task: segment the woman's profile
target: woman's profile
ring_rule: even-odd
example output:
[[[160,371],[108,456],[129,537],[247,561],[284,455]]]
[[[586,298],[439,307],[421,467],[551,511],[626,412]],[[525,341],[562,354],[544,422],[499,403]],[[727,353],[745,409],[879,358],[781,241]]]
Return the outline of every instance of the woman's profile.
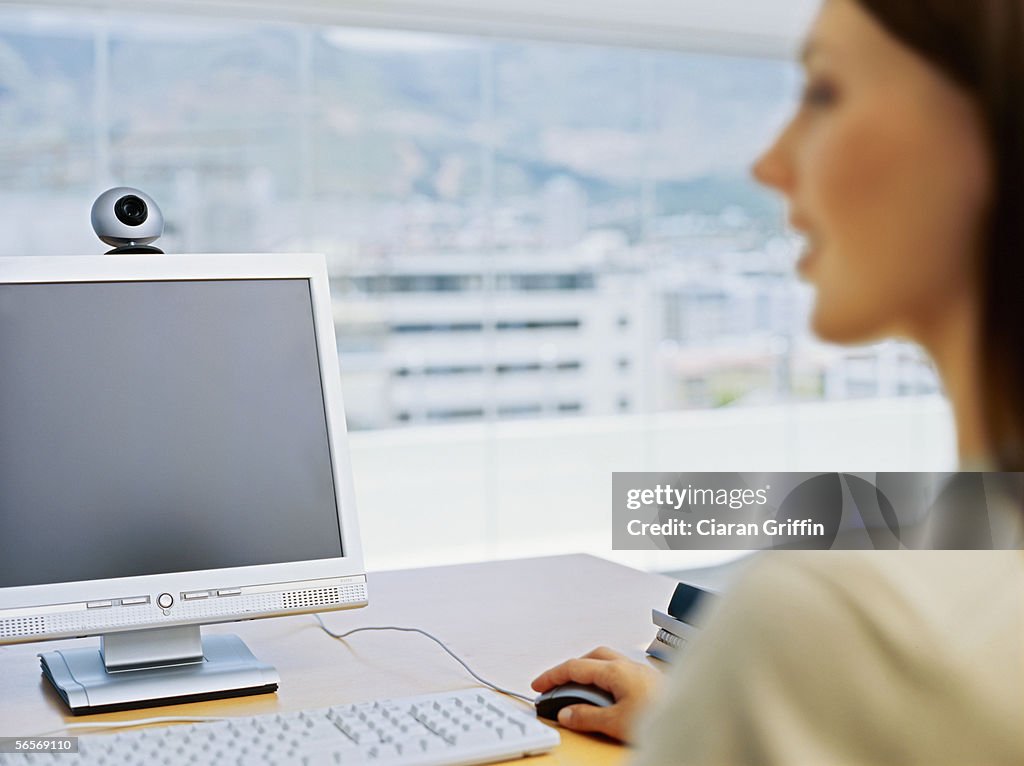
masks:
[[[800,106],[783,131],[753,166],[757,180],[786,196],[792,225],[807,239],[797,270],[815,289],[812,329],[824,340],[855,344],[894,336],[916,342],[932,356],[954,410],[961,467],[966,470],[1024,471],[1024,242],[1024,2],[1020,0],[824,0],[801,53],[807,81]],[[1019,538],[1011,551],[777,552],[762,554],[714,611],[702,636],[667,677],[604,647],[548,670],[533,682],[537,691],[570,681],[602,686],[615,694],[616,704],[608,708],[566,707],[558,720],[569,729],[600,732],[637,744],[636,764],[844,763],[1024,764],[1024,555]]]

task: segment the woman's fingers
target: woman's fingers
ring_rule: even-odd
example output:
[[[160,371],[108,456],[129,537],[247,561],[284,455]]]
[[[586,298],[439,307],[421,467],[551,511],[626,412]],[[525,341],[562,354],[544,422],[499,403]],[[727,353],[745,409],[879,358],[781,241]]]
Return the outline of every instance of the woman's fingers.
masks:
[[[625,655],[615,651],[606,646],[600,646],[585,654],[584,658],[600,659],[605,660],[628,659]]]
[[[581,732],[599,732],[616,736],[615,732],[619,732],[620,728],[621,711],[613,707],[602,707],[579,704],[566,707],[559,711],[558,718],[559,724],[567,728]]]
[[[574,658],[560,664],[546,671],[537,677],[531,684],[533,689],[539,692],[543,692],[560,685],[571,682],[586,684],[594,684],[611,691],[610,684],[612,670],[610,660],[584,658]]]

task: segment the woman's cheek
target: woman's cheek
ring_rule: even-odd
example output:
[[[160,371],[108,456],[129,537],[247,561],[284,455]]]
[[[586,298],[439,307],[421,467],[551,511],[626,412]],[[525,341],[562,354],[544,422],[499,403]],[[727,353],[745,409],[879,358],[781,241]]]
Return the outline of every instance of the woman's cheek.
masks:
[[[827,339],[848,342],[866,340],[885,332],[898,312],[904,281],[898,274],[903,268],[899,256],[899,209],[906,204],[898,180],[901,152],[905,151],[902,135],[886,135],[881,129],[887,122],[870,119],[866,114],[850,114],[834,121],[807,142],[806,198],[815,206],[807,211],[822,248],[809,276],[817,291],[814,327]]]

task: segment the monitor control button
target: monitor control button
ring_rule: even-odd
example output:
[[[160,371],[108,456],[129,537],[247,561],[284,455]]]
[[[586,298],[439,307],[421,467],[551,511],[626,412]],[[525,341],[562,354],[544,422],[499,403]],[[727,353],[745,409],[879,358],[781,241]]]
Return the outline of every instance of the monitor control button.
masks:
[[[161,608],[166,609],[173,605],[174,600],[171,594],[167,593],[164,593],[159,595],[157,599],[157,603]]]

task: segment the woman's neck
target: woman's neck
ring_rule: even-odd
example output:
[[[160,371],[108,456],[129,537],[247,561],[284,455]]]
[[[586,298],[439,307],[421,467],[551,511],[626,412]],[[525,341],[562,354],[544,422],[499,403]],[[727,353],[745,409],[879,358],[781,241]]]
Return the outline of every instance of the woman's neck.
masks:
[[[975,301],[966,298],[959,303],[946,307],[921,337],[922,344],[933,358],[952,406],[956,427],[958,452],[961,464],[983,462],[991,457],[991,448],[984,417],[980,359],[980,314]]]

